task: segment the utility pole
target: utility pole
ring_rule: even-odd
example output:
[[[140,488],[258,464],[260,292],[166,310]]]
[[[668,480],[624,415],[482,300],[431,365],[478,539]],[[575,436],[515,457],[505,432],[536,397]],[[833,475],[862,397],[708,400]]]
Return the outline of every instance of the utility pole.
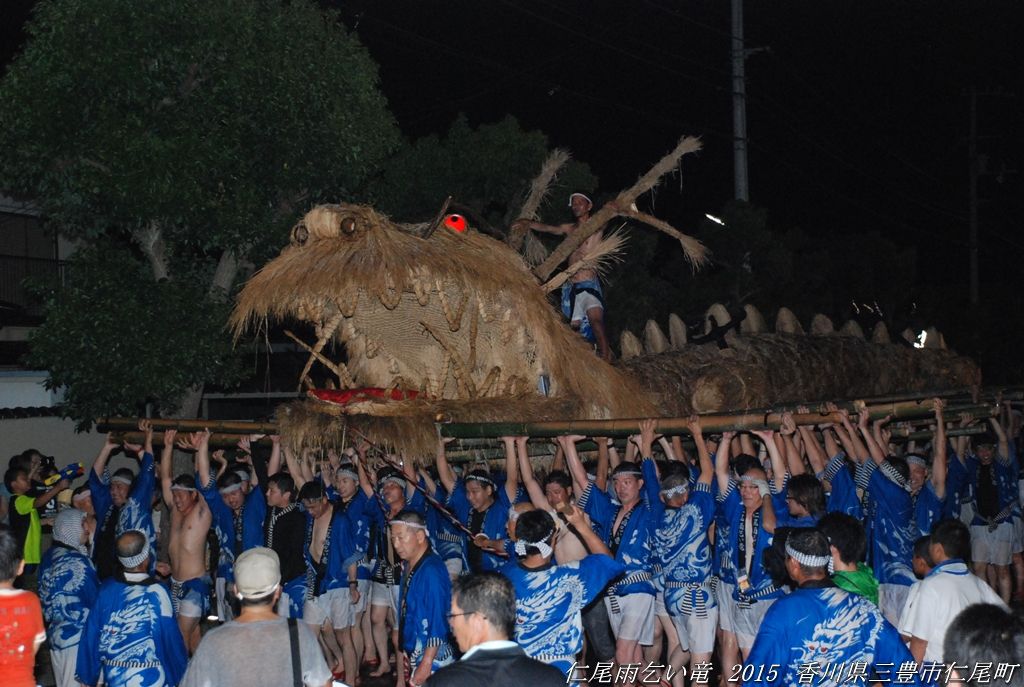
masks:
[[[731,0],[732,18],[732,81],[734,176],[734,194],[736,200],[749,201],[747,152],[745,77],[745,66],[746,52],[743,31],[743,0]]]
[[[969,165],[969,288],[970,305],[975,306],[979,304],[978,221],[978,200],[977,185],[979,173],[979,163],[977,151],[977,92],[973,85],[970,90],[970,126],[968,147]]]

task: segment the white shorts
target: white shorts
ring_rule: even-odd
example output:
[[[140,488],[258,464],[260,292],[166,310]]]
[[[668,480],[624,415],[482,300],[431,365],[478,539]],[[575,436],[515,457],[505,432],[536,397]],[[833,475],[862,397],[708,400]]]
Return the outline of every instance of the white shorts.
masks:
[[[580,322],[587,316],[587,311],[593,308],[597,308],[603,311],[603,306],[600,300],[594,294],[584,291],[580,291],[575,298],[571,320],[574,324]]]
[[[303,613],[303,621],[310,625],[319,626],[323,625],[327,620],[331,622],[332,628],[335,624],[335,619],[333,611],[333,606],[338,590],[332,590],[313,598],[305,601]]]
[[[64,649],[50,649],[50,658],[53,671],[54,682],[56,687],[80,687],[80,683],[75,677],[77,665],[77,660],[78,646],[77,645]]]
[[[668,617],[669,615],[665,604],[664,593],[660,591],[655,594],[655,616],[661,616]]]
[[[975,563],[983,562],[1001,566],[1009,565],[1011,561],[1014,537],[1014,529],[1011,522],[1003,522],[998,525],[994,531],[990,531],[987,525],[974,525],[970,527],[972,559]]]
[[[346,587],[335,590],[331,605],[331,614],[334,629],[339,630],[348,628],[356,625],[360,613],[366,608],[367,602],[366,597],[369,590],[369,580],[360,580],[358,584],[359,598],[356,603],[352,603],[350,590]]]
[[[719,617],[719,607],[707,608],[706,616],[702,618],[695,615],[685,614],[670,616],[678,634],[681,647],[689,652],[699,654],[704,653],[708,654],[712,653],[714,647]]]
[[[638,641],[642,645],[649,646],[653,644],[655,595],[640,593],[635,593],[616,597],[619,613],[614,612],[611,597],[605,597],[604,602],[608,611],[609,621],[616,640]]]
[[[230,587],[227,582],[226,578],[221,577],[217,577],[215,581],[215,590],[217,605],[217,610],[218,619],[222,622],[227,622],[233,620],[234,615],[228,595]]]
[[[719,623],[723,631],[735,634],[735,616],[736,602],[733,596],[734,584],[715,578],[715,595],[719,609]]]
[[[751,648],[759,630],[762,620],[775,599],[764,599],[746,606],[735,603],[734,608],[734,631],[740,649],[747,649]]]
[[[396,612],[398,607],[398,601],[399,585],[390,585],[385,583],[371,582],[370,605],[386,607]]]
[[[886,620],[895,627],[899,628],[899,622],[911,588],[910,586],[890,583],[879,583],[879,608]]]
[[[450,579],[453,581],[461,575],[463,571],[463,562],[461,558],[449,558],[444,561],[446,567],[448,571]]]

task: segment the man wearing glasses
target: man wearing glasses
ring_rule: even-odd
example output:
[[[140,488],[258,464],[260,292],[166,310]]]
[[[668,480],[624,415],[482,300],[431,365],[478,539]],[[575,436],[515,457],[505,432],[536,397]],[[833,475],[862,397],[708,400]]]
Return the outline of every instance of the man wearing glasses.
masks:
[[[458,578],[453,584],[449,620],[452,632],[463,655],[461,660],[440,670],[426,681],[427,687],[545,687],[564,686],[567,676],[556,668],[528,657],[520,646],[511,640],[516,620],[516,605],[513,584],[506,578],[497,572],[482,572]]]

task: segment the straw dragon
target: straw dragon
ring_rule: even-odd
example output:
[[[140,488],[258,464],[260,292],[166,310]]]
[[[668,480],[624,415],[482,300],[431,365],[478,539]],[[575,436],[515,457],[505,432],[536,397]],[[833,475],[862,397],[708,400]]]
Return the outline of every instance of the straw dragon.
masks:
[[[917,349],[890,343],[883,327],[876,330],[869,342],[851,322],[836,333],[825,316],[816,316],[808,336],[785,308],[778,314],[775,333],[767,333],[763,318],[749,305],[742,326],[726,335],[729,346],[687,344],[685,329],[673,315],[667,338],[657,324],[648,322],[644,346],[628,331],[622,338],[622,361],[614,366],[599,360],[559,316],[521,255],[504,243],[476,231],[402,226],[367,206],[340,204],[315,207],[292,229],[291,244],[253,276],[240,293],[231,323],[237,335],[271,321],[297,320],[312,325],[316,339],[302,377],[307,385],[314,360],[329,368],[339,386],[413,390],[420,393],[416,399],[382,402],[369,399],[340,408],[309,401],[294,403],[279,413],[279,422],[307,435],[338,433],[354,423],[363,432],[415,451],[429,452],[433,439],[433,421],[439,412],[462,421],[632,417],[761,407],[804,399],[847,398],[981,383],[975,363],[941,348]],[[330,359],[328,343],[345,349],[345,361]],[[711,309],[710,316],[725,325],[724,308]],[[540,377],[550,381],[547,397],[537,391]]]

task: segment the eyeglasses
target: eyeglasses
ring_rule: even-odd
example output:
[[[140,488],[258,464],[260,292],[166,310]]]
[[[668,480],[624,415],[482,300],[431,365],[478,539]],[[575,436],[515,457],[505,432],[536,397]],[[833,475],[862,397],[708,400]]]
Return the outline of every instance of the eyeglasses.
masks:
[[[449,614],[446,616],[449,621],[453,618],[457,617],[470,615],[477,614],[485,619],[487,618],[475,610],[470,612],[465,612]]]

